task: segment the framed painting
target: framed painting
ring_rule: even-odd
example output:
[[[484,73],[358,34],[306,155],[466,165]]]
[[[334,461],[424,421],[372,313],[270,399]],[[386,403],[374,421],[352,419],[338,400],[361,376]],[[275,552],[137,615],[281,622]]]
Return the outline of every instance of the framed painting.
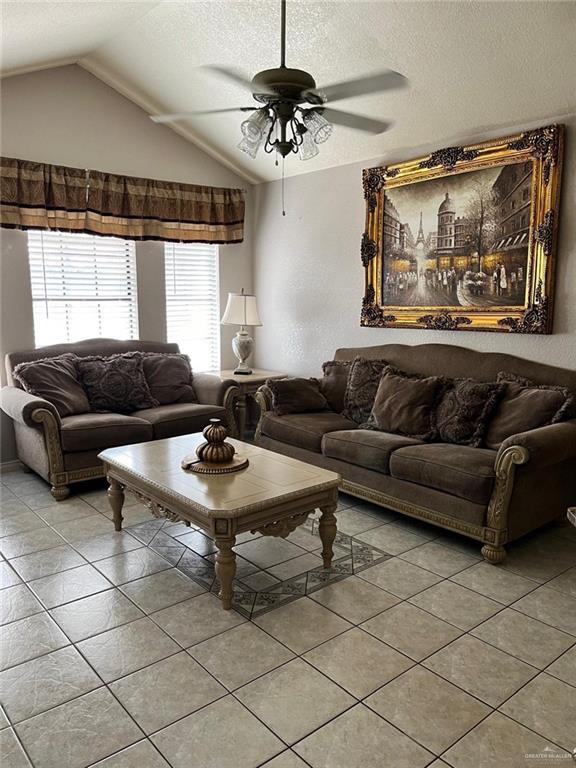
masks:
[[[442,330],[475,330],[526,333],[548,333],[552,332],[554,273],[564,126],[553,125],[488,142],[439,150],[426,157],[384,167],[365,169],[362,176],[366,207],[366,224],[361,246],[361,256],[366,275],[360,325],[378,327],[406,327]]]

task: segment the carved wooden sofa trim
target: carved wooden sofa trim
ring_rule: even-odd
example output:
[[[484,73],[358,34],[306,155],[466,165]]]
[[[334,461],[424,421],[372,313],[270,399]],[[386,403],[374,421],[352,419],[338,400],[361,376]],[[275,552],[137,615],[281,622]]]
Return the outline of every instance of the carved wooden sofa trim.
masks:
[[[564,516],[567,508],[576,496],[576,418],[509,436],[494,453],[493,483],[485,502],[476,505],[478,513],[474,522],[461,515],[446,512],[440,496],[422,482],[400,481],[392,475],[323,454],[324,439],[316,451],[305,448],[296,441],[270,431],[266,421],[268,413],[277,421],[284,417],[272,416],[272,393],[265,385],[254,395],[261,411],[254,442],[263,447],[339,472],[342,478],[340,488],[344,492],[395,511],[467,536],[482,543],[481,554],[490,563],[500,563],[506,556],[505,545],[551,521]],[[465,375],[466,370],[481,370],[483,380],[494,380],[497,370],[509,370],[543,384],[559,385],[576,391],[576,372],[539,364],[508,355],[482,353],[446,345],[421,345],[417,347],[402,345],[387,345],[380,347],[345,349],[336,351],[336,360],[350,360],[357,355],[374,359],[395,357],[392,364],[417,372],[417,365],[423,364],[426,375],[439,375],[445,367],[447,376]],[[463,446],[462,451],[475,450]]]

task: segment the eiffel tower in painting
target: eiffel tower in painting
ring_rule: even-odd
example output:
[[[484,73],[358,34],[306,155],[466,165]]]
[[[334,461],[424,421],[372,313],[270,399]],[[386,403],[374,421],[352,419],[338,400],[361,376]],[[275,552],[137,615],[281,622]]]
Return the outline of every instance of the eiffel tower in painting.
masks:
[[[422,214],[422,210],[420,213],[420,221],[419,228],[416,241],[415,243],[415,247],[425,247],[425,239],[423,231]]]

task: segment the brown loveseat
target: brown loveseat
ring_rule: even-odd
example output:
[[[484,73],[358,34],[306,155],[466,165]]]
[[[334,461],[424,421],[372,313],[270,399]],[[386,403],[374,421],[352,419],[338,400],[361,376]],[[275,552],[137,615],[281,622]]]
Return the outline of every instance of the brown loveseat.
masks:
[[[74,343],[49,346],[29,351],[9,353],[6,357],[6,368],[9,385],[1,389],[1,408],[13,419],[18,457],[24,465],[52,484],[52,495],[59,501],[70,495],[68,484],[103,476],[103,468],[97,456],[102,449],[202,431],[211,418],[220,418],[227,422],[230,433],[235,434],[233,406],[237,389],[233,380],[222,381],[218,376],[202,373],[193,375],[193,385],[198,401],[166,404],[129,414],[88,412],[61,417],[52,403],[26,392],[13,377],[13,370],[20,363],[55,357],[68,353],[83,357],[96,355],[107,356],[132,352],[179,353],[178,344],[144,341],[122,341],[110,339],[93,339]]]
[[[262,411],[255,439],[260,446],[341,473],[343,491],[394,510],[466,535],[483,542],[482,554],[489,562],[499,562],[505,558],[505,544],[566,513],[566,508],[576,502],[576,418],[507,437],[496,450],[435,442],[426,443],[396,434],[362,429],[339,413],[334,412],[275,414],[272,409],[272,391],[264,385],[256,395]],[[537,384],[558,385],[576,392],[576,372],[533,362],[506,354],[482,353],[459,347],[436,344],[412,346],[394,344],[374,347],[338,349],[334,358],[339,361],[349,361],[358,356],[372,360],[383,359],[407,373],[494,381],[501,370],[532,380]]]

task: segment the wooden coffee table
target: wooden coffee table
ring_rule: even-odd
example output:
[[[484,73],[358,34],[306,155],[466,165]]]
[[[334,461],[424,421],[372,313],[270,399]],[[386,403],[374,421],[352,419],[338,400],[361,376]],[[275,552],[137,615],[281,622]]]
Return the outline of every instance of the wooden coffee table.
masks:
[[[220,596],[224,609],[231,609],[236,566],[234,548],[237,534],[248,531],[258,532],[264,535],[285,537],[303,523],[316,508],[321,510],[319,529],[324,567],[330,568],[333,555],[332,545],[336,534],[336,511],[339,475],[267,450],[232,439],[238,455],[248,457],[250,464],[246,469],[227,475],[202,475],[183,470],[180,466],[181,458],[195,451],[198,444],[205,441],[201,433],[108,449],[100,453],[109,484],[108,494],[116,530],[121,531],[124,494],[127,490],[141,500],[154,516],[196,525],[214,540],[217,548],[216,571],[220,584]]]

